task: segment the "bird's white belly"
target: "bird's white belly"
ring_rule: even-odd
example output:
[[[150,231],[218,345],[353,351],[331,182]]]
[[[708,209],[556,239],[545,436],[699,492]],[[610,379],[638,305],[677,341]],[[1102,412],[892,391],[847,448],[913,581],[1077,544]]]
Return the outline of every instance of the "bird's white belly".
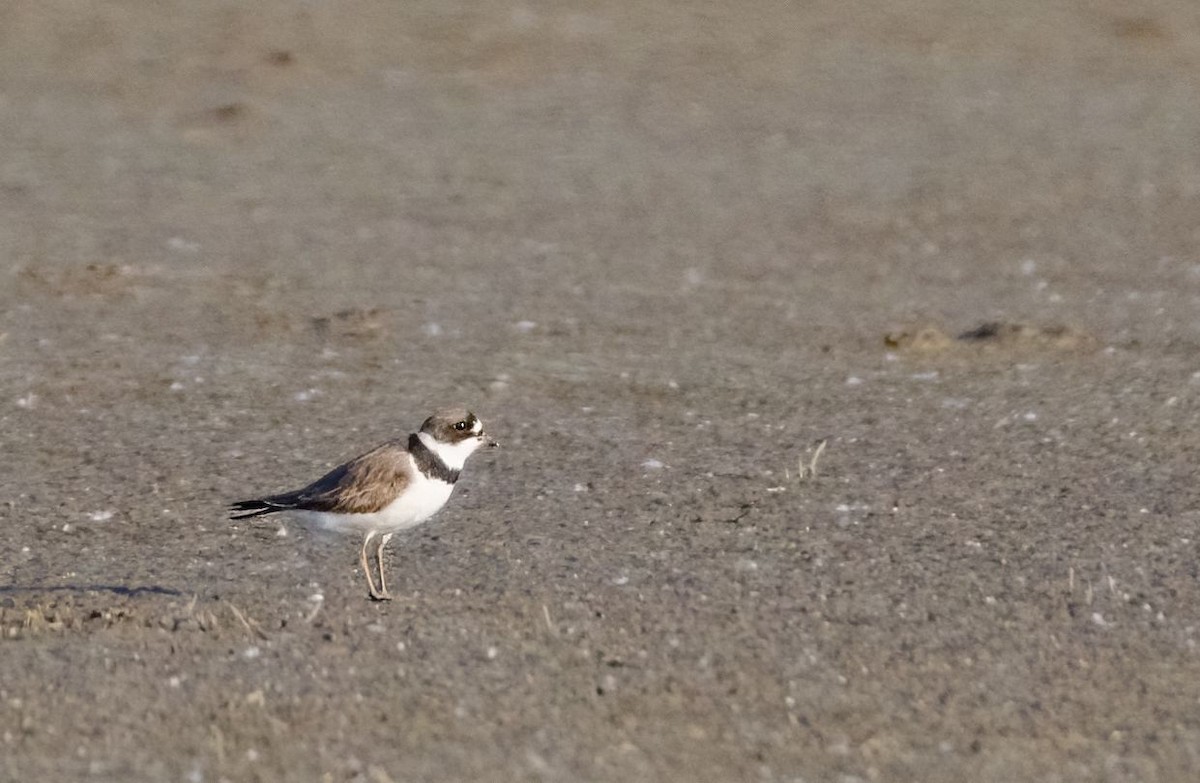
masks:
[[[327,529],[337,531],[364,532],[370,531],[393,532],[413,527],[427,520],[445,505],[453,490],[454,485],[443,481],[430,479],[417,472],[417,479],[408,486],[406,491],[378,512],[362,514],[347,514],[316,512],[306,512],[310,519]]]

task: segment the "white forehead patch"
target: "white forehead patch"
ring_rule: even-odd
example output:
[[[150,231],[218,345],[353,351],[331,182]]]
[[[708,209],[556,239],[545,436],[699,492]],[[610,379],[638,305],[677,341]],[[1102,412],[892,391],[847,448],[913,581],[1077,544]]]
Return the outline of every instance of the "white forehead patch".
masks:
[[[474,421],[472,428],[472,432],[476,434],[480,433],[482,430],[482,423],[477,417]]]

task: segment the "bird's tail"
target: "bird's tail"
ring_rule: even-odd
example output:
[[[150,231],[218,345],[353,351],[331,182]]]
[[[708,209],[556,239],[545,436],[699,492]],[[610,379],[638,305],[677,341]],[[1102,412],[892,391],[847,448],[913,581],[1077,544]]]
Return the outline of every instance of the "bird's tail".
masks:
[[[266,498],[240,501],[229,505],[230,519],[244,519],[287,510],[292,506],[280,502],[275,498]]]

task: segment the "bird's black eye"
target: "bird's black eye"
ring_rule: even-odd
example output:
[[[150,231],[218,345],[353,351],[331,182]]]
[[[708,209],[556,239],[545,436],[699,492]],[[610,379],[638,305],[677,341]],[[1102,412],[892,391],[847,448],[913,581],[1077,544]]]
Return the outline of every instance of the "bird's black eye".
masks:
[[[456,431],[463,431],[467,429],[469,425],[467,421],[463,420],[456,422],[453,426]]]

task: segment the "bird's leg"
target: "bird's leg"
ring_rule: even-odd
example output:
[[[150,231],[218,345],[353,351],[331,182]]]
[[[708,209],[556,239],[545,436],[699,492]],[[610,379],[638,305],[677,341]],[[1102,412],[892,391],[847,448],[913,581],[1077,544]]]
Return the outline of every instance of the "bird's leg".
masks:
[[[384,563],[384,548],[393,535],[390,533],[380,536],[376,551],[376,560],[378,565],[380,589],[381,597],[390,601],[391,597],[386,587]]]
[[[369,545],[372,539],[377,535],[377,531],[370,531],[365,535],[360,554],[361,564],[368,583],[370,597],[375,600],[385,600],[384,595],[376,590],[369,565],[367,551]]]

